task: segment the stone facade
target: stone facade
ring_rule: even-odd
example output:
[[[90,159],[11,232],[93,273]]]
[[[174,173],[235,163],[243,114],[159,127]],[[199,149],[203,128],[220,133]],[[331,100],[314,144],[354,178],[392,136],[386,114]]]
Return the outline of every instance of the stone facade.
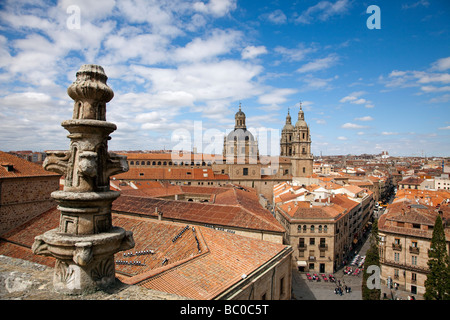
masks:
[[[304,114],[300,103],[300,109],[298,115],[298,119],[294,127],[291,123],[291,117],[288,110],[288,114],[286,118],[286,123],[282,130],[280,145],[280,156],[286,156],[291,158],[293,179],[298,178],[311,176],[313,173],[313,156],[311,152],[311,137],[308,125],[305,121]]]
[[[60,176],[55,174],[44,171],[41,166],[0,151],[0,162],[2,165],[0,168],[0,235],[20,225],[52,207],[55,203],[49,194],[54,191],[59,189],[59,182]]]
[[[428,272],[428,251],[431,245],[431,241],[435,219],[439,213],[443,220],[447,244],[447,252],[450,252],[450,227],[447,222],[450,218],[450,213],[447,206],[443,206],[439,209],[421,204],[407,199],[395,202],[387,207],[386,213],[381,216],[378,223],[380,242],[381,282],[391,288],[399,287],[397,288],[407,291],[413,294],[423,295],[425,292],[425,282]]]

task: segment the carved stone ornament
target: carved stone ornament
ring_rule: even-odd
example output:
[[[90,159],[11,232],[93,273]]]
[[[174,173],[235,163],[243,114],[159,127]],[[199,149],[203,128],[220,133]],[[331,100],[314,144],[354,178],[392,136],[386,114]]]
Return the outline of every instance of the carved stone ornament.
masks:
[[[106,104],[115,96],[106,83],[107,77],[102,67],[95,65],[83,65],[77,73],[75,82],[70,85],[67,92],[74,101],[73,119],[62,121],[62,126],[69,131],[70,146],[68,151],[48,151],[43,165],[46,170],[56,172],[64,176],[65,182],[63,191],[53,191],[52,196],[57,203],[61,215],[59,227],[36,237],[32,249],[33,253],[56,257],[56,262],[53,283],[56,291],[69,294],[81,294],[99,289],[114,283],[115,275],[114,254],[134,247],[133,233],[112,225],[111,204],[121,193],[109,189],[109,177],[114,174],[129,171],[126,157],[108,152],[107,145],[110,135],[116,128],[115,124],[106,121]]]

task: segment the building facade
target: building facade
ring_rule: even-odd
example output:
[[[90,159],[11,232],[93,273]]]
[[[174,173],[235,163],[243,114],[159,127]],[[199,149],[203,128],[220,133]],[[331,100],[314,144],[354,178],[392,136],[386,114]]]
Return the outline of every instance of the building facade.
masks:
[[[448,206],[443,206],[438,209],[435,207],[422,204],[410,199],[401,199],[387,206],[386,213],[381,216],[378,223],[380,245],[381,279],[383,284],[391,288],[398,288],[415,294],[422,295],[425,293],[425,282],[427,278],[428,270],[428,252],[430,248],[433,229],[437,215],[441,215],[443,222],[447,245],[447,252],[450,252],[450,226],[448,222],[450,218],[450,212]]]
[[[282,130],[280,144],[280,156],[291,157],[292,173],[293,178],[301,178],[311,176],[313,173],[313,156],[311,152],[311,137],[309,128],[305,120],[304,113],[300,103],[300,109],[298,115],[298,119],[294,127],[291,122],[291,117],[288,110],[288,114],[286,118],[286,123]]]

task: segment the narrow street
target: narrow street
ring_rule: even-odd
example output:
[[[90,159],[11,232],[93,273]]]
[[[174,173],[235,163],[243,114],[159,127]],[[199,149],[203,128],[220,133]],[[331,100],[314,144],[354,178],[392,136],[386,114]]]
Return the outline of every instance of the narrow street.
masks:
[[[311,281],[307,279],[306,272],[300,272],[294,268],[293,271],[293,281],[292,288],[293,292],[292,297],[293,300],[362,300],[361,286],[362,282],[362,273],[355,275],[347,275],[343,273],[345,268],[341,268],[333,274],[336,281],[334,282],[326,281]],[[361,256],[365,256],[370,242],[368,236],[357,250],[357,254]],[[352,290],[348,293],[343,290],[342,295],[335,293],[335,287],[336,289],[340,280],[340,282],[342,287],[346,286]]]

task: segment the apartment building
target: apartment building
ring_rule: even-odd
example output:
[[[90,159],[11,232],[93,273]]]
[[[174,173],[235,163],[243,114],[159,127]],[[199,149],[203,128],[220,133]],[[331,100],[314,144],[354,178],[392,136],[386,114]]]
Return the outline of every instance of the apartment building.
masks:
[[[430,248],[433,229],[437,215],[441,215],[443,221],[447,244],[447,252],[450,252],[450,209],[444,201],[439,207],[436,203],[432,206],[424,204],[429,200],[417,201],[420,198],[412,199],[403,197],[398,199],[387,207],[386,213],[381,216],[378,223],[380,242],[381,278],[383,284],[387,285],[393,288],[397,287],[413,294],[423,295],[425,291],[425,283],[428,272],[428,252]]]

